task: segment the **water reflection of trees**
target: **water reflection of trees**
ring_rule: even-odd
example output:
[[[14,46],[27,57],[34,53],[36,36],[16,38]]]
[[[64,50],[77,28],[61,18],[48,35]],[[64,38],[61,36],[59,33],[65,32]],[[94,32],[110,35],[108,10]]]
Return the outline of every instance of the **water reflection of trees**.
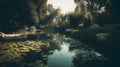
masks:
[[[104,55],[98,52],[94,50],[96,49],[94,49],[90,46],[82,43],[81,42],[71,38],[69,38],[63,35],[57,34],[55,35],[53,35],[53,40],[56,44],[56,45],[60,47],[61,50],[60,44],[61,46],[63,43],[67,43],[71,45],[69,45],[69,50],[70,52],[74,52],[75,54],[75,56],[73,58],[73,65],[74,63],[73,67],[81,67],[79,66],[84,67],[101,67],[101,63],[104,67],[106,65],[107,66],[106,58],[103,56]]]
[[[71,38],[66,37],[65,35],[57,34],[50,34],[51,38],[51,39],[46,40],[46,45],[41,46],[40,50],[34,51],[32,50],[22,55],[23,59],[22,57],[21,61],[17,62],[13,62],[5,63],[3,64],[7,64],[2,66],[3,67],[10,67],[8,66],[13,67],[48,67],[48,60],[49,60],[48,56],[53,54],[55,50],[61,51],[62,48],[61,45],[68,43],[69,49],[70,52],[74,52],[75,54],[74,58],[73,56],[73,61],[72,61],[74,65],[73,67],[81,67],[79,66],[84,67],[101,67],[101,65],[106,65],[107,61],[106,63],[106,58],[104,58],[104,56],[100,53],[95,51],[95,49],[94,49],[89,46],[78,41]]]
[[[43,46],[42,47],[41,51],[39,52],[34,51],[30,51],[30,52],[23,56],[24,57],[22,61],[22,66],[25,67],[48,67],[48,56],[53,54],[54,50],[56,50],[60,51],[62,48],[59,46],[64,43],[64,40],[65,36],[61,36],[60,34],[55,34],[50,36],[52,36],[52,38],[51,39],[46,41],[47,43],[47,45]]]
[[[99,53],[93,50],[90,50],[80,49],[76,51],[76,55],[73,57],[73,62],[76,67],[83,66],[81,67],[94,67],[95,64],[95,67],[99,67],[97,66],[96,65],[100,63],[100,64],[104,62],[106,59],[103,57],[104,56]],[[93,66],[91,66],[91,65],[92,65]]]
[[[25,62],[24,66],[33,67],[48,67],[48,56],[53,54],[54,50],[58,49],[59,51],[59,46],[57,46],[54,42],[48,41],[48,45],[46,46],[42,46],[42,50],[39,52],[31,51],[25,55],[23,61]]]
[[[65,36],[64,35],[60,35],[59,33],[57,34],[52,35],[52,40],[56,45],[58,48],[56,49],[61,50],[60,44],[61,46],[66,40],[65,41]]]
[[[101,63],[103,66],[107,64],[106,62],[106,58],[103,56],[104,55],[98,52],[94,50],[96,49],[94,49],[90,46],[82,43],[76,40],[72,39],[71,41],[70,39],[70,44],[69,49],[70,51],[74,51],[75,52],[75,56],[73,57],[73,61],[74,67],[99,67],[100,64],[100,67],[101,67]]]

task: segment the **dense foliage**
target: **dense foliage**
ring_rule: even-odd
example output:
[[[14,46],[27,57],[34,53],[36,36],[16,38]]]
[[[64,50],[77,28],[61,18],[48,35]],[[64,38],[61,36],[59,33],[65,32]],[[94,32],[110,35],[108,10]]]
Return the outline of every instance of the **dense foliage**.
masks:
[[[57,22],[59,24],[65,22],[70,22],[70,24],[72,27],[76,27],[82,24],[86,27],[87,27],[95,23],[100,24],[98,25],[113,24],[119,24],[120,20],[119,21],[120,15],[120,7],[119,9],[120,3],[119,5],[120,1],[118,0],[74,0],[74,1],[76,4],[77,5],[74,12],[72,13],[68,13],[67,15],[63,16],[62,15],[61,13],[60,15],[60,10],[58,9],[53,9],[55,8],[51,5],[47,5],[47,0],[0,0],[0,31],[3,32],[8,33],[19,30],[25,26],[31,26],[35,25],[36,26],[40,26],[40,24],[48,24],[56,20],[55,22]],[[49,12],[49,15],[46,13]],[[63,18],[61,17],[65,17]]]
[[[5,32],[10,32],[15,31],[25,26],[26,25],[30,26],[33,25],[34,25],[40,22],[41,19],[43,19],[47,12],[46,9],[47,11],[47,0],[0,0],[0,31]]]
[[[120,12],[119,14],[120,10],[119,6],[120,6],[119,4],[120,2],[119,0],[74,0],[77,5],[78,7],[79,5],[79,8],[80,12],[79,10],[80,15],[88,20],[90,20],[91,25],[92,24],[96,23],[101,25],[108,24],[114,24],[119,23],[120,19],[119,21],[120,16]]]

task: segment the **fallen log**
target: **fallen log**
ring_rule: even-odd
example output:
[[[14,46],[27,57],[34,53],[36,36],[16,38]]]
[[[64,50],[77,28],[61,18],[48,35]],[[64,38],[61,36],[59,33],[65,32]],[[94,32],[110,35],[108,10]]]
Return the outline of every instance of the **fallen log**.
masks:
[[[0,33],[0,41],[18,41],[31,40],[42,39],[46,40],[44,39],[49,39],[51,37],[49,35],[44,33],[44,34],[39,33],[41,34],[30,34],[26,35],[22,34],[6,34],[2,33],[1,35]]]
[[[27,36],[17,36],[15,37],[3,37],[2,36],[1,41],[22,41],[27,40]]]
[[[4,41],[8,41],[11,40],[9,41],[14,40],[23,40],[27,39],[27,36],[26,36],[22,34],[7,34],[0,32],[0,40]]]
[[[10,34],[0,33],[0,37],[16,37],[24,35],[22,34]]]

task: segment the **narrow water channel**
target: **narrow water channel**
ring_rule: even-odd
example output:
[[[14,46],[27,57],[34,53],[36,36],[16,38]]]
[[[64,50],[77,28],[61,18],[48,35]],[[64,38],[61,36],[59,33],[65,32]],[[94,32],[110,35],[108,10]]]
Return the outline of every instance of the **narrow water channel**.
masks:
[[[105,60],[105,57],[101,54],[100,53],[95,51],[96,50],[91,47],[85,44],[81,43],[81,42],[71,38],[67,37],[64,35],[57,34],[53,36],[56,36],[52,38],[54,38],[53,41],[56,42],[57,45],[61,45],[60,46],[61,49],[59,50],[55,49],[57,50],[54,50],[53,54],[48,56],[48,67],[78,67],[82,65],[83,64],[84,64],[89,61],[93,62],[94,60],[99,61]],[[84,67],[84,66],[85,65],[81,66]]]
[[[60,46],[61,48],[60,52],[59,50],[55,50],[53,54],[48,56],[49,60],[48,61],[48,66],[51,67],[69,67],[73,66],[72,59],[73,61],[73,56],[76,54],[73,52],[69,52],[69,44],[64,43]]]
[[[80,41],[77,41],[77,40],[65,36],[65,35],[61,35],[61,34],[54,34],[54,35],[53,34],[51,39],[48,39],[44,41],[47,43],[45,45],[42,45],[42,46],[41,45],[37,45],[38,44],[42,43],[38,41],[38,40],[34,42],[31,43],[31,41],[30,42],[28,41],[27,42],[25,41],[25,42],[20,42],[18,43],[18,42],[14,43],[16,46],[17,44],[26,44],[26,43],[30,43],[30,46],[34,45],[33,47],[36,47],[37,49],[36,50],[34,49],[36,51],[30,50],[28,52],[22,52],[19,57],[17,57],[8,61],[7,61],[7,57],[6,56],[8,56],[8,55],[5,56],[3,54],[2,59],[0,59],[0,61],[1,63],[0,64],[1,66],[0,67],[95,67],[94,65],[98,64],[99,63],[103,62],[104,61],[107,59],[102,54],[96,51],[95,51],[95,49],[92,48],[91,46],[81,43]],[[41,48],[38,48],[39,46],[41,46]],[[15,47],[11,48],[14,49]],[[12,55],[9,55],[10,56],[12,57]],[[3,59],[3,58],[6,58],[6,59]],[[10,42],[9,44],[11,44]],[[36,45],[38,46],[36,47]],[[20,47],[22,49],[22,47]],[[2,54],[1,52],[0,54]],[[4,61],[3,63],[2,61]],[[88,66],[89,64],[90,66]],[[15,54],[12,54],[15,55]],[[27,45],[28,46],[28,44]],[[18,59],[16,60],[16,59]],[[97,62],[95,63],[95,62]],[[6,44],[6,43],[5,43]],[[27,50],[27,49],[26,49]],[[10,51],[10,50],[9,50]],[[16,53],[17,54],[17,53]],[[99,67],[99,66],[98,67]]]

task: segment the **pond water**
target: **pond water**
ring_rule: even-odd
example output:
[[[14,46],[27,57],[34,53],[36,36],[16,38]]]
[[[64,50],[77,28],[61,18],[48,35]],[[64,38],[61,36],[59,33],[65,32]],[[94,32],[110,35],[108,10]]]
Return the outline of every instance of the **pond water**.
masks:
[[[74,64],[72,62],[73,58],[74,54],[75,56],[74,52],[69,52],[69,44],[65,44],[67,43],[63,44],[59,47],[61,47],[61,50],[60,51],[56,50],[55,50],[53,54],[48,56],[49,60],[48,61],[48,66],[51,67],[70,67]]]
[[[95,51],[96,50],[91,47],[76,40],[71,38],[69,38],[63,35],[59,35],[59,33],[56,37],[56,34],[53,40],[55,42],[56,42],[57,45],[61,45],[59,46],[60,48],[60,50],[54,50],[53,54],[48,56],[48,67],[79,67],[81,63],[82,64],[83,64],[87,62],[88,64],[87,60],[88,61],[94,62],[95,60],[98,61],[104,61],[105,59],[105,57],[101,54],[100,53]],[[78,61],[77,63],[75,62]]]
[[[18,58],[17,56],[17,60],[16,62],[16,58],[12,59],[8,61],[5,61],[8,59],[0,59],[1,63],[0,62],[0,67],[97,67],[95,66],[100,67],[99,65],[104,64],[103,62],[106,61],[106,58],[103,56],[104,55],[98,52],[90,46],[82,43],[81,42],[71,38],[67,37],[64,35],[59,34],[55,34],[53,35],[52,33],[52,38],[50,39],[45,40],[46,44],[47,45],[42,45],[41,48],[37,48],[37,50],[33,51],[34,50],[30,50],[27,52],[23,52]],[[32,45],[31,43],[32,46],[34,44],[34,46],[41,42],[37,41],[34,41]],[[24,43],[22,44],[30,43],[28,42],[24,42],[26,43],[20,42],[19,44]],[[14,53],[13,55],[15,55]],[[3,55],[2,57],[4,57]],[[2,62],[3,61],[5,62]]]

